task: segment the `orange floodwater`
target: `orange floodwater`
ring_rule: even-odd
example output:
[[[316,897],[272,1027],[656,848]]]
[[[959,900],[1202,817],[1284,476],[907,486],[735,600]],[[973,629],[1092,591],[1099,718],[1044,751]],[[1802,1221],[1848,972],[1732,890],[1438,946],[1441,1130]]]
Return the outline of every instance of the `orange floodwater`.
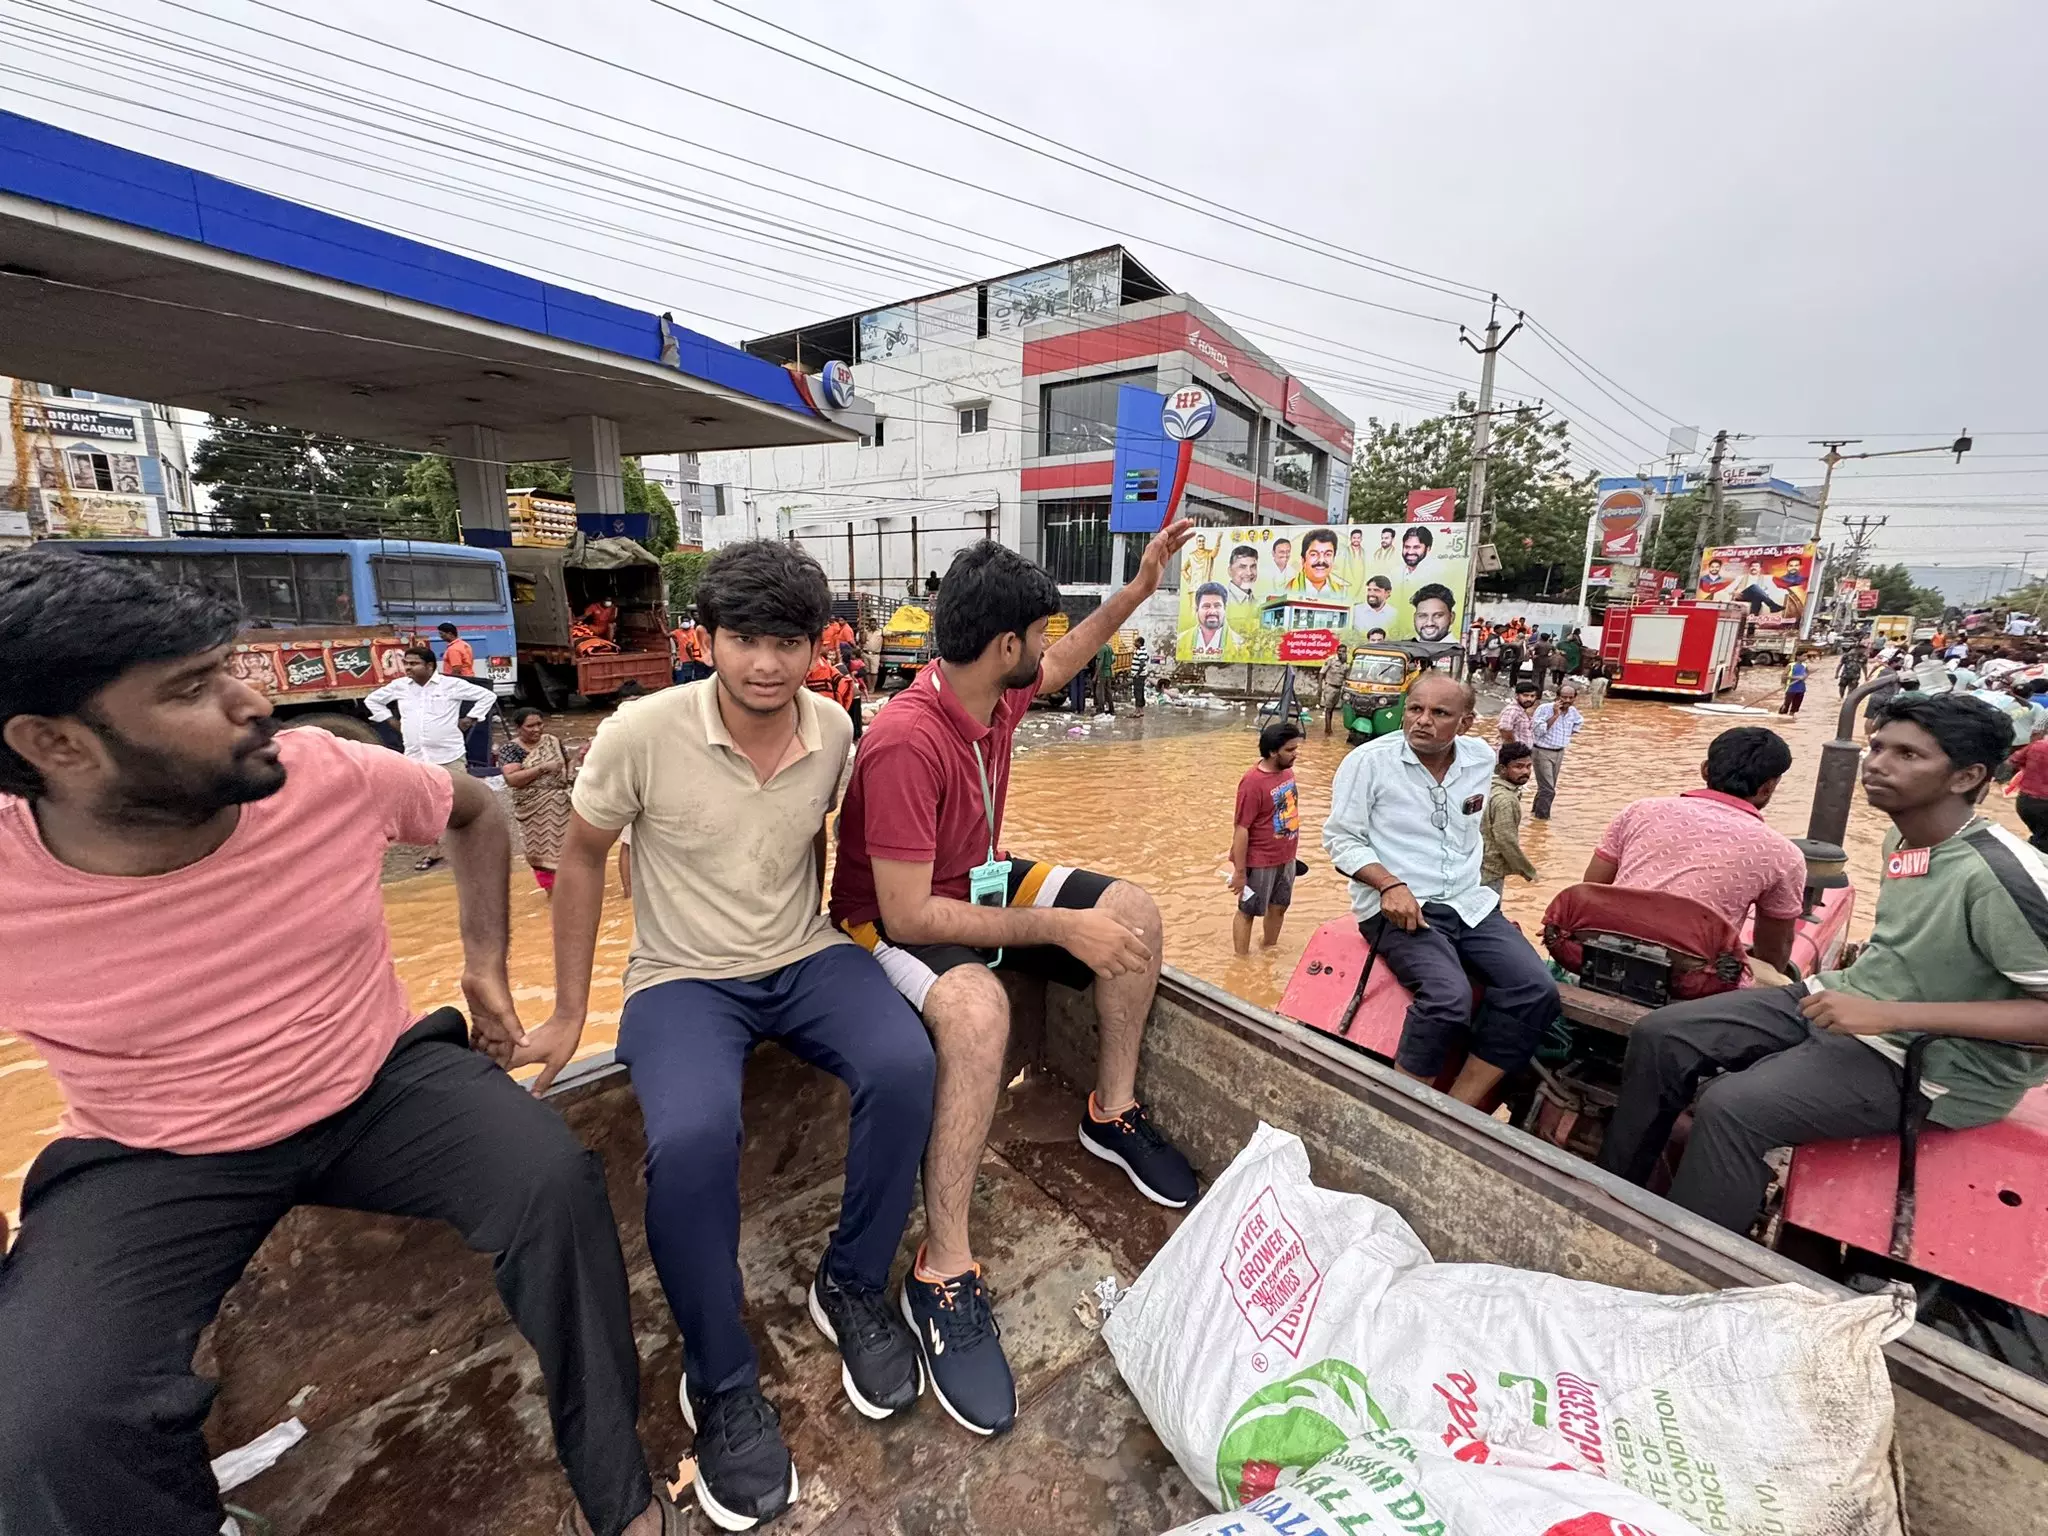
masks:
[[[1349,910],[1345,883],[1333,874],[1317,843],[1344,742],[1313,729],[1297,764],[1307,877],[1297,882],[1292,910],[1277,948],[1238,959],[1231,950],[1233,901],[1225,885],[1235,785],[1257,753],[1248,709],[1184,710],[1157,703],[1147,716],[1094,724],[1077,740],[1068,716],[1035,712],[1020,730],[1004,833],[1012,854],[1089,867],[1145,884],[1163,909],[1167,961],[1260,1006],[1275,1005],[1316,924]],[[1532,933],[1550,896],[1578,879],[1608,819],[1632,799],[1695,787],[1708,741],[1732,724],[1765,723],[1780,729],[1794,748],[1795,763],[1766,817],[1787,835],[1804,835],[1821,744],[1831,737],[1838,702],[1832,686],[1821,683],[1799,718],[1705,716],[1662,703],[1615,699],[1594,712],[1566,759],[1552,822],[1524,818],[1523,845],[1545,878],[1535,884],[1509,879],[1507,914]],[[437,873],[387,884],[385,900],[398,967],[417,1012],[460,1000],[461,960],[452,880]],[[49,1073],[26,1044],[0,1032],[0,1209],[12,1220],[21,1182],[36,1152],[55,1133],[62,1100]],[[529,1026],[546,1018],[553,996],[547,901],[521,866],[513,873],[511,971],[516,1000]],[[607,1050],[615,1036],[631,921],[613,870],[598,952],[589,1023],[580,1055]],[[1850,868],[1860,896],[1854,934],[1868,932],[1881,839],[1889,823],[1858,797],[1848,830]],[[1777,702],[1757,672],[1725,701]],[[1993,795],[1991,813],[2025,835],[2008,798]],[[587,735],[590,721],[566,721],[571,736]]]

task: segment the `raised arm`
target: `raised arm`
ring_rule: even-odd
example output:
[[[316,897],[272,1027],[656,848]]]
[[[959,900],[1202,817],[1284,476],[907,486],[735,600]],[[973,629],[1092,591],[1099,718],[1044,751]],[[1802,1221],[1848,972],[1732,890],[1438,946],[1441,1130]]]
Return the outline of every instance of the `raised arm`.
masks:
[[[1044,692],[1054,691],[1071,680],[1149,595],[1158,589],[1166,565],[1194,535],[1196,524],[1184,517],[1162,527],[1147,543],[1137,575],[1045,651],[1039,687]]]

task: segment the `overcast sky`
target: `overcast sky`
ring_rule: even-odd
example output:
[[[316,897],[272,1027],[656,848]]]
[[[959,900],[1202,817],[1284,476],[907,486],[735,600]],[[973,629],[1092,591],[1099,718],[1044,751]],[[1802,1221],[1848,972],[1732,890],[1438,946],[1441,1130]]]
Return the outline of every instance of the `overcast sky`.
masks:
[[[1803,483],[1819,479],[1809,436],[1861,436],[1871,448],[1921,446],[1973,429],[1978,451],[1843,469],[1830,514],[1887,514],[1880,555],[1981,564],[2048,547],[2048,402],[2038,382],[2048,154],[2039,71],[2048,54],[2048,5],[1734,0],[1711,8],[1629,3],[1115,3],[984,6],[922,1],[736,0],[791,38],[713,0],[412,0],[315,6],[304,0],[0,0],[0,101],[24,113],[491,259],[661,309],[730,341],[1122,239],[1162,279],[1224,314],[1356,417],[1417,418],[1477,371],[1454,325],[1484,325],[1487,290],[1537,320],[1503,353],[1502,389],[1551,402],[1573,422],[1584,466],[1624,474],[1662,452],[1671,425],[1755,434],[1734,451]],[[908,95],[912,87],[806,47],[805,38],[1181,190],[1214,201],[1268,235],[1150,198],[713,30],[707,20]],[[1365,257],[1432,275],[1416,284],[1367,271]],[[1605,380],[1560,357],[1553,337]]]

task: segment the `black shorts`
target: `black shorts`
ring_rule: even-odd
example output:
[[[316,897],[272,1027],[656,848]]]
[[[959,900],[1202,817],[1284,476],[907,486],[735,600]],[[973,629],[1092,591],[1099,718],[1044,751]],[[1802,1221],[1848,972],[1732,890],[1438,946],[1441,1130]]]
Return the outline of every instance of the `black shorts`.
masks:
[[[869,923],[847,925],[846,932],[870,951],[899,992],[920,1012],[932,984],[944,973],[965,964],[989,967],[1000,972],[1014,972],[1050,980],[1080,991],[1092,985],[1096,976],[1089,966],[1055,944],[1003,949],[1000,955],[961,944],[898,945],[889,940],[879,919]],[[1083,869],[1011,858],[1006,906],[1092,910],[1115,879]]]

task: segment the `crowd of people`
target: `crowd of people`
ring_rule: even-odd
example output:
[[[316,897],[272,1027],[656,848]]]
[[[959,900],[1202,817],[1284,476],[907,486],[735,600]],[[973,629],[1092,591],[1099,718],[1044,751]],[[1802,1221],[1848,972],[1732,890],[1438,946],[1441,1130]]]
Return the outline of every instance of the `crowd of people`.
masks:
[[[850,1125],[838,1219],[804,1297],[859,1418],[908,1413],[924,1390],[974,1435],[1009,1429],[1018,1395],[974,1239],[974,1179],[1006,1076],[1011,973],[1089,990],[1100,1029],[1094,1082],[1073,1134],[1149,1201],[1178,1210],[1198,1197],[1196,1174],[1137,1098],[1138,1061],[1162,961],[1160,909],[1134,881],[1009,850],[1003,829],[1015,732],[1036,699],[1115,672],[1114,640],[1195,530],[1177,521],[1150,539],[1133,580],[1050,642],[1061,593],[1045,570],[992,541],[961,552],[932,596],[933,658],[868,726],[857,753],[863,650],[810,557],[774,539],[729,545],[708,560],[676,653],[689,678],[611,713],[581,757],[522,709],[499,756],[535,879],[552,894],[553,1011],[527,1028],[508,978],[510,835],[490,789],[467,772],[464,741],[495,701],[422,646],[369,710],[399,720],[401,752],[294,730],[227,666],[240,616],[216,597],[129,565],[47,547],[0,557],[0,869],[17,966],[4,1023],[44,1055],[67,1098],[64,1126],[27,1173],[19,1237],[0,1263],[0,1527],[214,1536],[223,1518],[201,1431],[215,1389],[191,1369],[196,1340],[271,1227],[299,1202],[439,1218],[492,1258],[506,1308],[536,1351],[574,1504],[562,1530],[675,1536],[682,1517],[650,1479],[638,1429],[640,1366],[617,1231],[599,1166],[539,1098],[576,1054],[588,1019],[610,849],[631,836],[633,933],[617,1047],[646,1123],[646,1244],[684,1345],[680,1408],[695,1434],[696,1498],[724,1530],[780,1515],[800,1484],[745,1326],[739,1251],[742,1071],[753,1047],[771,1039],[847,1084]],[[1895,1126],[1907,1042],[1933,1034],[1924,1087],[1937,1125],[1985,1124],[2047,1075],[2048,885],[2048,691],[1931,693],[1902,682],[1876,713],[1862,785],[1893,824],[1871,942],[1835,970],[1788,979],[1806,879],[1801,854],[1762,818],[1793,757],[1774,729],[1743,725],[1713,740],[1696,789],[1617,808],[1583,874],[1585,884],[1662,892],[1748,928],[1759,984],[1657,1009],[1634,1026],[1602,1165],[1640,1183],[1694,1109],[1671,1198],[1739,1231],[1764,1201],[1769,1149]],[[1410,993],[1394,1065],[1483,1109],[1528,1067],[1561,1002],[1550,965],[1500,907],[1507,877],[1540,878],[1520,844],[1520,794],[1547,818],[1579,731],[1576,632],[1554,645],[1511,624],[1475,634],[1482,662],[1513,653],[1514,698],[1482,736],[1471,681],[1425,667],[1406,689],[1399,729],[1348,752],[1320,836],[1366,943]],[[1235,794],[1230,877],[1237,951],[1278,943],[1300,869],[1299,720],[1267,724]],[[394,969],[378,883],[389,844],[438,845],[454,872],[467,1008],[411,1018]],[[1996,776],[2011,771],[2032,844],[1980,813]],[[891,1285],[922,1177],[923,1242]]]
[[[856,724],[839,688],[814,685],[821,660],[855,671],[858,640],[835,622],[824,571],[789,543],[730,545],[708,561],[678,659],[709,674],[630,703],[604,720],[580,765],[535,712],[521,710],[500,759],[536,879],[552,892],[554,1011],[526,1029],[508,979],[510,836],[491,789],[468,772],[462,734],[491,710],[492,695],[417,648],[370,713],[399,719],[403,752],[309,730],[280,733],[268,700],[227,667],[240,615],[216,597],[129,565],[46,548],[0,558],[0,873],[24,911],[8,1026],[42,1053],[65,1093],[66,1119],[23,1186],[21,1231],[0,1268],[1,1527],[56,1532],[134,1529],[213,1536],[224,1518],[200,1431],[215,1388],[191,1369],[196,1339],[271,1226],[298,1202],[442,1218],[493,1259],[501,1296],[539,1357],[558,1448],[577,1503],[561,1529],[674,1536],[681,1516],[650,1480],[638,1431],[639,1365],[617,1232],[598,1165],[538,1098],[577,1051],[586,1021],[609,849],[631,829],[634,930],[618,1044],[647,1126],[647,1247],[685,1343],[681,1410],[695,1433],[696,1498],[721,1529],[746,1529],[785,1510],[800,1484],[744,1325],[739,1256],[740,1076],[752,1047],[772,1039],[845,1081],[852,1095],[843,1202],[806,1297],[812,1322],[840,1351],[844,1392],[865,1419],[907,1412],[928,1383],[949,1416],[979,1436],[1009,1428],[1017,1394],[972,1238],[971,1193],[1004,1076],[1011,971],[1091,990],[1101,1030],[1097,1077],[1076,1130],[1079,1143],[1163,1207],[1192,1202],[1196,1176],[1135,1096],[1138,1054],[1160,967],[1161,921],[1152,897],[1128,880],[1007,852],[1001,827],[1015,730],[1034,701],[1095,664],[1193,530],[1177,522],[1151,540],[1134,581],[1048,644],[1061,593],[1043,569],[991,542],[959,556],[933,602],[935,658],[877,719],[846,775]],[[379,896],[383,852],[395,842],[441,846],[454,873],[467,1009],[409,1018]],[[908,1275],[889,1285],[921,1173],[926,1234]],[[539,1068],[530,1094],[500,1069]]]

